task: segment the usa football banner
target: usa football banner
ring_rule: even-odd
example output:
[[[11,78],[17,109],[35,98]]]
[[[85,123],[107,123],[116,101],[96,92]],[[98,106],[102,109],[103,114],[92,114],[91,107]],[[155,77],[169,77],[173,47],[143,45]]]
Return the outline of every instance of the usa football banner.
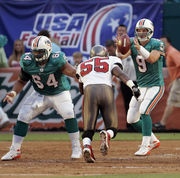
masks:
[[[56,39],[60,45],[63,52],[65,52],[71,62],[73,52],[78,51],[82,52],[85,58],[89,57],[89,52],[92,46],[96,44],[104,45],[106,40],[111,39],[116,33],[117,28],[119,24],[123,24],[127,26],[129,36],[134,36],[134,29],[138,20],[142,18],[149,18],[154,24],[155,28],[154,37],[160,37],[162,33],[162,10],[163,0],[136,1],[128,0],[86,0],[87,1],[81,0],[76,1],[74,0],[35,0],[29,1],[7,0],[0,0],[0,34],[6,35],[9,41],[5,48],[8,57],[12,53],[14,39],[22,39],[26,47],[26,51],[30,51],[31,42],[40,30],[45,29],[51,32],[51,37]]]
[[[91,47],[97,44],[104,45],[106,40],[111,39],[116,35],[116,31],[119,24],[123,24],[127,26],[129,37],[134,36],[134,31],[137,21],[142,18],[148,18],[153,22],[155,27],[154,36],[158,38],[162,35],[162,10],[163,0],[136,1],[128,0],[77,0],[33,0],[29,1],[9,0],[0,0],[0,34],[6,35],[8,39],[8,44],[4,47],[8,58],[12,52],[14,39],[22,39],[26,47],[26,52],[30,51],[31,42],[42,29],[46,29],[51,33],[51,37],[57,40],[59,45],[70,61],[72,61],[72,54],[77,51],[80,51],[83,55],[84,59],[88,58]],[[23,102],[32,91],[32,87],[29,83],[17,97],[13,105],[5,103],[3,103],[3,108],[8,114],[12,122],[15,122],[20,109],[23,105]],[[7,92],[11,91],[12,88],[17,77],[17,69],[4,71],[5,70],[0,69],[0,102]],[[71,86],[71,91],[73,102],[75,106],[75,112],[80,126],[83,127],[82,122],[81,110],[82,104],[82,96],[79,92],[77,83],[73,79],[69,79]],[[45,128],[47,123],[55,124],[59,123],[59,127],[63,125],[63,120],[53,109],[49,109],[37,117],[31,122],[43,123]],[[104,127],[102,119],[100,116],[97,122],[97,128],[101,129]]]

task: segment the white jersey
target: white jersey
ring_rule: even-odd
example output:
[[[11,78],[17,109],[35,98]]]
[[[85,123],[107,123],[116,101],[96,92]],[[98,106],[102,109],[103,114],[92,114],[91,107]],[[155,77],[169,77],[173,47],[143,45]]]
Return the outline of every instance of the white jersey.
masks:
[[[111,86],[112,86],[112,74],[111,72],[113,68],[120,65],[121,66],[122,66],[122,62],[121,61],[118,57],[112,56],[106,57],[102,57],[96,56],[78,65],[76,73],[79,77],[79,80],[82,84],[83,82],[84,89],[87,85],[96,84],[105,84]]]

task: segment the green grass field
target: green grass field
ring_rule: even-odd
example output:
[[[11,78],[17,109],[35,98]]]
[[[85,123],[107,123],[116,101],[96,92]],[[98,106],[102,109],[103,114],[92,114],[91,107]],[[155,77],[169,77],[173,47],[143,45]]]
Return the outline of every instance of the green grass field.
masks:
[[[69,137],[67,133],[65,132],[29,132],[25,138],[25,141],[65,141],[69,140]],[[142,138],[140,133],[121,133],[119,132],[114,140],[141,140],[141,138]],[[161,140],[180,140],[180,133],[156,133],[155,135],[161,138],[159,139]],[[0,141],[11,141],[12,137],[12,133],[0,133]],[[94,140],[99,140],[99,133],[95,133],[94,138]]]

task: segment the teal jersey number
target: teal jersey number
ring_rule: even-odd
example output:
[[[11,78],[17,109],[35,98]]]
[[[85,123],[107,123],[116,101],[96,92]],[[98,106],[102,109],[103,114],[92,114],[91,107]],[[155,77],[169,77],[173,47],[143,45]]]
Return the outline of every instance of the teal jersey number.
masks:
[[[61,72],[60,68],[64,66],[66,63],[65,57],[64,53],[60,52],[61,53],[51,53],[51,54],[47,63],[42,67],[37,64],[31,53],[25,53],[21,58],[21,63],[20,61],[21,66],[24,71],[32,76],[31,82],[32,82],[34,89],[38,92],[43,95],[55,95],[66,90],[70,90],[70,85],[68,80],[66,76]]]
[[[143,57],[138,54],[138,52],[134,46],[134,43],[132,37],[131,39],[131,54],[135,67],[137,79],[137,82],[138,86],[143,87],[161,86],[164,85],[164,82],[162,70],[164,57],[165,52],[164,51],[164,43],[161,41],[157,39],[151,38],[149,42],[144,46],[145,49],[150,52],[153,50],[161,51],[159,52],[162,54],[158,60],[155,63],[151,64],[144,59]]]

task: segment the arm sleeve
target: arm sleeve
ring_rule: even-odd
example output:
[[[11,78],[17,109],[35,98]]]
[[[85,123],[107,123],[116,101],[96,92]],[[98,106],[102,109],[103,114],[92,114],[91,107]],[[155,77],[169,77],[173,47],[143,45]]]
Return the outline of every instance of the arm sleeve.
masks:
[[[153,47],[152,50],[156,50],[160,52],[160,55],[165,56],[165,47],[164,42],[163,42],[159,40],[157,41],[156,42]]]

